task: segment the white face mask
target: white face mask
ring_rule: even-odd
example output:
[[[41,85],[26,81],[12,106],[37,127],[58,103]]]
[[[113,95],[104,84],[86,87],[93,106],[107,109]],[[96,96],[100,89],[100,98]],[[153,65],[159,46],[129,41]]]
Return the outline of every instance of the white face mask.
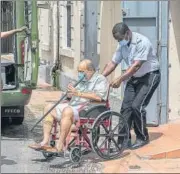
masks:
[[[123,46],[129,45],[128,44],[130,40],[129,39],[129,34],[128,36],[128,40],[122,39],[124,40],[119,41],[119,43],[122,47]]]

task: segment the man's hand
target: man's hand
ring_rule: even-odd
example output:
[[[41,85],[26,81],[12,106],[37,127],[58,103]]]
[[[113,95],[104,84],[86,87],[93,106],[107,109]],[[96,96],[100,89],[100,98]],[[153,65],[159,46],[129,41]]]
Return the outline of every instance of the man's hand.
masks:
[[[78,91],[74,88],[72,84],[69,84],[68,87],[68,94],[71,95],[77,95]]]
[[[17,32],[21,32],[26,30],[27,28],[28,27],[24,26],[18,29],[16,29]]]
[[[110,84],[111,87],[115,88],[119,88],[121,84],[121,82],[122,82],[120,78],[116,78],[118,79],[113,80]]]

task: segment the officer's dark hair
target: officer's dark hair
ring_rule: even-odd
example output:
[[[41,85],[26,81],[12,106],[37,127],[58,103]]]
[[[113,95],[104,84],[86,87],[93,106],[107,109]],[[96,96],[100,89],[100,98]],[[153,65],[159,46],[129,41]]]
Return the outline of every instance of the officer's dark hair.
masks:
[[[123,22],[122,22],[115,24],[112,30],[112,34],[114,34],[118,32],[122,35],[125,35],[126,32],[129,31],[129,27]]]

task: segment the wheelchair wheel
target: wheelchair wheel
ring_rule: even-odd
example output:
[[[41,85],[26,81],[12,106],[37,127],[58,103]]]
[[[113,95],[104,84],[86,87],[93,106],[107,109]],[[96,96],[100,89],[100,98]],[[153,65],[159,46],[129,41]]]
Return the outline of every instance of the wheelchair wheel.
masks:
[[[93,128],[91,134],[92,132],[92,139],[96,141],[95,143],[97,143],[99,139],[98,135],[100,134],[100,127],[96,127],[94,130]]]
[[[95,153],[103,159],[109,160],[112,159],[119,157],[127,146],[128,141],[129,137],[129,130],[127,122],[119,113],[112,111],[105,111],[96,118],[92,126],[91,135],[91,146]],[[99,129],[100,133],[95,135],[94,137],[93,131]]]
[[[72,163],[79,163],[81,160],[81,151],[79,147],[75,147],[71,148],[69,156]]]
[[[50,142],[50,146],[53,147],[55,147],[55,143],[56,144],[54,140],[51,140]]]

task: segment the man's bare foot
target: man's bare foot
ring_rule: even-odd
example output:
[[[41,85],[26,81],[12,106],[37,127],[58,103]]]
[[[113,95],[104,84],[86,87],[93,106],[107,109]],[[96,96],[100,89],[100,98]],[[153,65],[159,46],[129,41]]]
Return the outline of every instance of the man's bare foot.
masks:
[[[44,145],[41,143],[36,143],[34,144],[28,146],[28,147],[33,149],[36,150],[45,150],[51,148],[51,146],[45,145]]]
[[[63,150],[59,150],[55,147],[53,147],[49,149],[44,150],[47,151],[45,152],[51,153],[55,155],[58,155],[63,156],[64,154]]]

